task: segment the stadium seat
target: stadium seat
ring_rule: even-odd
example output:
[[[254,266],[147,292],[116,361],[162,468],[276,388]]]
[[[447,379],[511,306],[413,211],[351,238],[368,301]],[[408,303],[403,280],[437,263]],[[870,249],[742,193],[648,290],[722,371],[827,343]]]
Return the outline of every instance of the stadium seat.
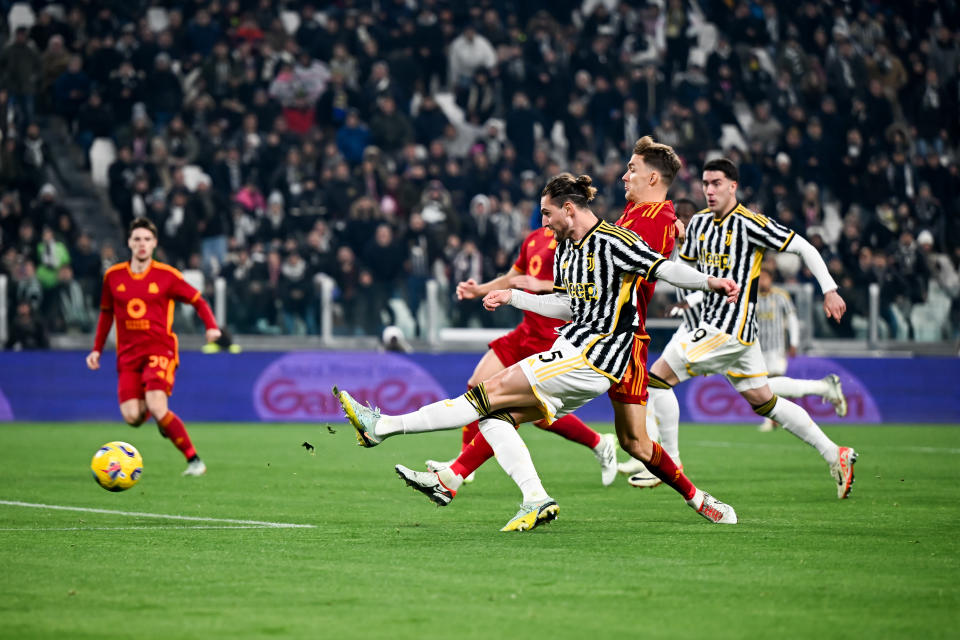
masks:
[[[399,328],[405,336],[411,336],[416,335],[416,323],[408,305],[403,299],[394,297],[389,300],[388,304],[394,317],[393,325]]]
[[[20,27],[30,28],[35,24],[36,18],[35,14],[30,4],[26,2],[18,2],[13,5],[9,11],[7,20],[9,28],[9,32],[12,34]]]
[[[147,22],[151,31],[155,33],[159,33],[167,28],[169,24],[169,18],[166,8],[162,7],[150,7],[147,11]]]
[[[89,158],[91,170],[91,180],[96,186],[103,187],[107,187],[109,183],[108,171],[110,166],[114,161],[116,157],[116,150],[114,142],[108,138],[96,138],[90,148],[89,154]]]

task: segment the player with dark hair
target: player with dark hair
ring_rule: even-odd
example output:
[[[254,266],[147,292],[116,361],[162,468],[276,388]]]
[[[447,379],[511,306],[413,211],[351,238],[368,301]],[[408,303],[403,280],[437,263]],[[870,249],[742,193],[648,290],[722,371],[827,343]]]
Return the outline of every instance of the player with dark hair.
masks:
[[[220,337],[221,332],[210,308],[195,288],[185,282],[183,275],[175,268],[152,259],[157,245],[157,228],[149,219],[139,218],[130,224],[128,243],[132,255],[130,260],[110,267],[104,274],[99,318],[93,350],[86,356],[86,364],[92,370],[99,370],[101,353],[113,322],[116,317],[116,333],[119,407],[124,420],[132,426],[139,426],[152,415],[155,419],[161,434],[172,442],[188,461],[184,476],[200,476],[206,472],[206,465],[198,456],[182,421],[168,406],[168,398],[171,394],[179,361],[177,336],[172,329],[174,304],[178,301],[192,304],[206,328],[206,340],[211,343]]]
[[[491,291],[514,287],[536,294],[552,291],[554,254],[557,243],[552,230],[542,227],[528,234],[522,244],[518,257],[509,272],[485,283],[477,283],[471,279],[458,283],[456,290],[457,298],[462,300],[479,299]],[[544,317],[525,310],[523,320],[515,329],[491,342],[488,350],[478,363],[468,382],[467,389],[473,387],[509,365],[548,349],[556,339],[556,329],[565,321]],[[431,472],[441,472],[448,477],[449,498],[444,501],[442,496],[437,504],[446,505],[463,482],[470,482],[474,473],[484,462],[493,456],[492,450],[479,430],[478,421],[463,427],[461,453],[457,458],[449,462],[427,461],[426,465]],[[569,414],[549,425],[543,420],[536,421],[535,425],[590,448],[601,465],[601,483],[606,486],[613,482],[617,474],[616,441],[612,434],[601,435],[581,421],[576,415]]]
[[[733,302],[740,290],[730,279],[713,278],[681,264],[666,261],[632,231],[603,222],[588,207],[596,192],[590,177],[561,174],[551,179],[541,193],[541,210],[545,226],[554,233],[558,243],[554,266],[554,294],[534,296],[518,290],[496,290],[484,296],[484,306],[490,311],[504,304],[571,321],[561,326],[550,350],[524,359],[489,378],[461,396],[437,402],[401,416],[387,416],[359,404],[345,391],[334,390],[362,445],[370,448],[395,435],[453,429],[479,418],[480,429],[495,453],[498,461],[523,492],[522,508],[501,530],[527,530],[557,517],[558,504],[546,493],[515,423],[544,418],[550,423],[576,409],[620,380],[630,363],[635,332],[638,327],[635,279],[663,279],[681,287],[716,291]],[[696,488],[688,504],[713,523],[737,523],[734,509]],[[618,431],[621,446],[634,456],[643,457],[640,433]]]
[[[801,236],[772,219],[744,207],[736,198],[738,170],[729,159],[716,159],[705,163],[702,175],[702,187],[708,208],[691,219],[679,257],[716,277],[727,277],[736,281],[744,293],[737,305],[726,305],[723,296],[706,293],[701,304],[699,325],[682,336],[675,336],[650,370],[651,386],[674,406],[675,410],[661,412],[661,432],[676,431],[679,411],[672,387],[694,375],[723,374],[759,415],[771,418],[797,437],[814,447],[829,465],[840,499],[846,498],[852,487],[857,454],[851,447],[840,447],[828,438],[802,407],[772,393],[767,377],[767,369],[757,338],[756,309],[759,277],[764,253],[770,249],[798,254],[819,282],[824,295],[823,309],[827,317],[839,321],[847,308],[822,258],[814,247]]]

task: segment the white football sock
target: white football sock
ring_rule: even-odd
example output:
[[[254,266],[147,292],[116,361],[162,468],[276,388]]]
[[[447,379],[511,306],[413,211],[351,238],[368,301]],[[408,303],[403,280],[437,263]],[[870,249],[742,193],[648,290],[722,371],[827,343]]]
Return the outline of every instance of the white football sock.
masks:
[[[496,418],[483,418],[479,424],[479,429],[493,450],[498,463],[517,485],[523,494],[523,502],[534,502],[543,500],[549,497],[538,476],[528,449],[512,423]]]
[[[838,447],[833,441],[829,439],[819,426],[814,422],[805,409],[794,403],[783,398],[778,398],[773,408],[766,416],[778,423],[786,430],[815,448],[828,464],[833,464],[837,461],[839,453]]]
[[[472,422],[480,417],[476,409],[462,394],[454,399],[444,400],[427,405],[411,413],[398,416],[383,415],[374,427],[374,435],[381,439],[399,434],[419,433],[459,428]]]
[[[704,498],[704,494],[702,490],[696,489],[693,497],[685,502],[698,511],[703,502]]]
[[[795,379],[783,376],[768,378],[768,383],[772,392],[780,397],[795,398],[811,395],[825,397],[829,391],[829,384],[824,380],[815,380]]]
[[[449,489],[455,492],[458,491],[464,480],[462,476],[453,472],[450,467],[446,467],[437,472],[438,477],[442,484]]]
[[[661,437],[660,434],[660,430],[657,418],[651,406],[652,403],[648,402],[648,405],[646,415],[646,429],[648,437],[653,441],[660,442]]]
[[[679,467],[681,463],[679,451],[679,404],[673,389],[661,389],[649,387],[648,415],[652,407],[652,410],[659,424],[659,433],[661,446]]]

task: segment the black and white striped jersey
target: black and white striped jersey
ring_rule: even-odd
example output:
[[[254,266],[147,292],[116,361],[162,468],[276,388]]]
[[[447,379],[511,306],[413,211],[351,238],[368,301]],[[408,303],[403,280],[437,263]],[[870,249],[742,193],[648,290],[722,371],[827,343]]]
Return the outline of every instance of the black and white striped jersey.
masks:
[[[723,216],[716,216],[707,210],[693,216],[687,229],[686,238],[679,254],[682,259],[696,263],[699,270],[711,276],[733,279],[741,288],[740,297],[735,305],[726,303],[724,296],[711,292],[705,293],[700,313],[701,321],[737,338],[742,344],[752,344],[756,339],[757,329],[754,315],[757,295],[756,281],[760,273],[764,253],[768,249],[784,251],[794,236],[794,232],[770,218],[752,211],[738,203],[733,209]]]
[[[680,328],[681,331],[692,331],[697,328],[700,323],[700,304],[689,305],[687,298],[691,295],[691,291],[679,288],[675,288],[675,298],[680,306],[679,311],[682,321]],[[698,292],[702,296],[703,292]]]
[[[796,314],[794,305],[788,291],[773,286],[767,294],[759,294],[756,306],[756,316],[758,331],[758,339],[763,353],[780,354],[785,353],[788,345],[785,339],[787,328],[787,321],[789,317]]]
[[[630,360],[635,331],[638,326],[635,285],[638,278],[654,279],[657,265],[665,259],[643,241],[636,233],[601,220],[578,243],[568,239],[557,244],[554,262],[554,291],[569,295],[572,321],[556,329],[558,333],[584,352],[588,365],[617,382],[621,378]]]

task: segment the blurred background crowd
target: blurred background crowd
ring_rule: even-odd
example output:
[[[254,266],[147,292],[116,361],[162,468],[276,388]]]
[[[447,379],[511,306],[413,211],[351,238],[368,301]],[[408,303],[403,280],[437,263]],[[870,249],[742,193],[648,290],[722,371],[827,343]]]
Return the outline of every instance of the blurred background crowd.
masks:
[[[511,325],[516,316],[483,313],[476,302],[459,303],[450,295],[457,280],[487,280],[509,269],[525,234],[538,223],[539,192],[548,177],[561,171],[590,174],[601,191],[594,210],[614,220],[624,208],[621,176],[635,140],[646,133],[675,148],[685,163],[669,197],[703,203],[698,176],[705,160],[723,153],[740,166],[740,200],[805,235],[821,250],[851,310],[839,326],[817,325],[817,336],[864,337],[869,284],[879,284],[884,338],[935,341],[960,338],[960,173],[960,6],[953,0],[932,1],[562,0],[541,1],[345,0],[330,3],[275,0],[81,0],[61,3],[0,1],[4,36],[0,59],[0,273],[7,274],[12,348],[43,347],[51,333],[93,330],[103,269],[127,257],[124,228],[136,217],[152,218],[160,230],[158,260],[204,273],[207,286],[220,276],[228,283],[228,324],[234,333],[309,334],[318,332],[318,273],[333,279],[336,333],[376,335],[404,313],[420,332],[427,281],[440,282],[450,326]],[[768,257],[781,282],[814,282],[793,256]]]

